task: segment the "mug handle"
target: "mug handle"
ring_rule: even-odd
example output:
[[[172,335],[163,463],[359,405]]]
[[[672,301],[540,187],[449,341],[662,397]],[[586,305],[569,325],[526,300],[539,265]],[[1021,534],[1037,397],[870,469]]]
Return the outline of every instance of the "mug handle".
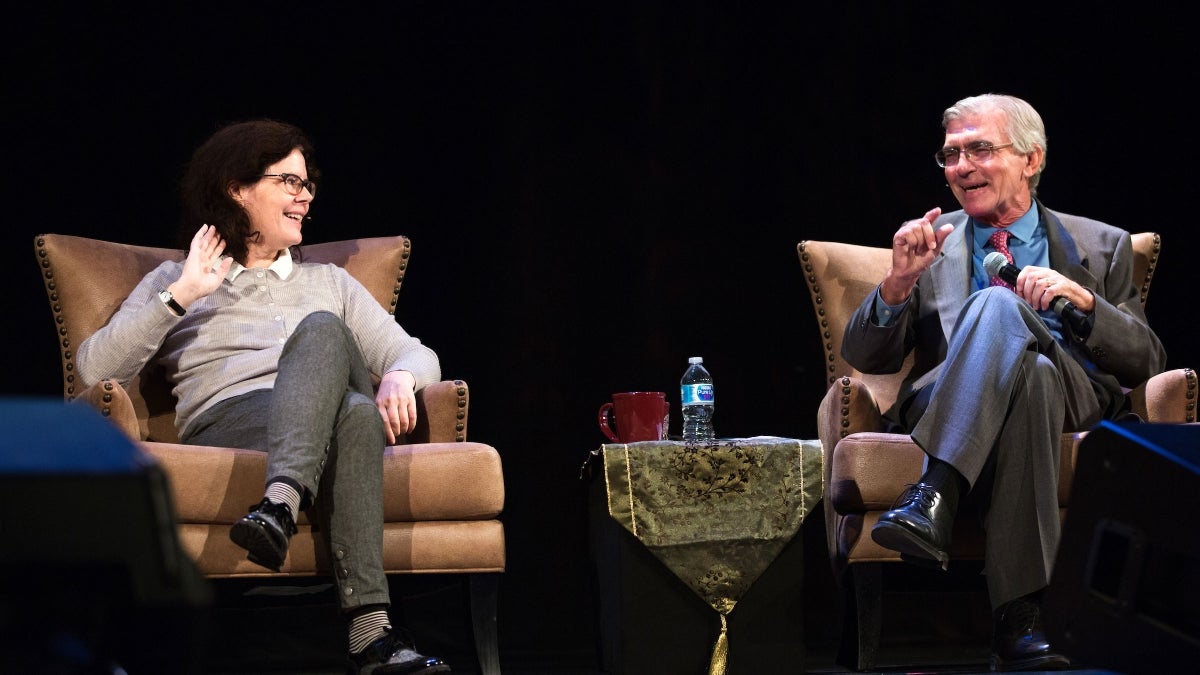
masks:
[[[659,440],[668,440],[670,408],[669,402],[664,401],[663,406],[663,417],[662,438]]]
[[[613,407],[613,402],[606,402],[599,408],[598,419],[599,426],[604,435],[614,443],[620,443],[622,442],[616,435],[611,428],[609,420],[610,418],[609,413]]]

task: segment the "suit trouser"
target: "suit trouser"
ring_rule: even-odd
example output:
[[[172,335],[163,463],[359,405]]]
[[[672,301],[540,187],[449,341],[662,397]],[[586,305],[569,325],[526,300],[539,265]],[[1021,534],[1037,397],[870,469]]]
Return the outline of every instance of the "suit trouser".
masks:
[[[283,347],[274,388],[252,392],[215,405],[190,424],[183,443],[267,450],[267,483],[282,479],[300,489],[304,504],[313,503],[316,526],[326,533],[341,607],[346,610],[373,604],[389,604],[388,584],[382,569],[382,454],[386,443],[382,419],[373,399],[373,384],[353,336],[341,320],[327,312],[316,312],[303,319]]]
[[[1104,406],[1082,366],[1055,339],[1037,313],[1011,290],[995,286],[970,295],[954,328],[944,361],[914,398],[903,419],[914,441],[928,454],[953,466],[972,486],[990,492],[970,496],[986,504],[985,568],[992,607],[1048,586],[1061,532],[1058,492],[1061,434],[1068,430],[1086,429],[1099,421]]]

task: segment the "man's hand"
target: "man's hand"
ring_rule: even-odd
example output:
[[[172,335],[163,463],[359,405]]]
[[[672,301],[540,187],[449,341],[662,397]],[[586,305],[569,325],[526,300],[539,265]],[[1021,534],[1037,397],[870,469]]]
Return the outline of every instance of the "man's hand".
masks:
[[[932,223],[941,215],[941,208],[935,207],[927,212],[922,218],[905,222],[893,236],[892,249],[892,264],[881,286],[881,295],[884,302],[890,305],[897,305],[907,299],[920,276],[934,261],[945,239],[954,229],[952,225],[947,224],[935,230]]]
[[[188,254],[183,265],[183,270],[179,279],[168,287],[174,298],[185,309],[195,301],[210,294],[219,287],[234,262],[232,258],[220,259],[225,247],[225,243],[214,227],[206,224],[202,226],[192,238]]]
[[[376,396],[377,407],[383,419],[388,445],[394,445],[398,437],[415,429],[417,418],[415,395],[415,378],[411,372],[402,370],[388,371],[382,378]]]
[[[1015,284],[1015,291],[1035,309],[1040,311],[1048,309],[1055,297],[1063,296],[1084,313],[1091,313],[1095,306],[1095,300],[1092,292],[1052,269],[1027,265],[1020,271]]]

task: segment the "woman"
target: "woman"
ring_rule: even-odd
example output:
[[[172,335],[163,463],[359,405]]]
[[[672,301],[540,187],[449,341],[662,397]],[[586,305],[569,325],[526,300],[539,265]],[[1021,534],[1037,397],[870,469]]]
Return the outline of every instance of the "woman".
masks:
[[[260,449],[268,452],[265,498],[231,528],[231,540],[248,551],[248,560],[277,571],[285,559],[298,510],[314,505],[317,521],[328,536],[340,604],[348,620],[351,673],[449,673],[442,660],[418,654],[410,639],[390,625],[388,584],[382,569],[382,449],[416,426],[415,391],[440,379],[440,365],[434,352],[406,333],[358,282],[338,266],[295,261],[290,250],[302,242],[301,229],[317,190],[311,143],[299,128],[272,119],[235,123],[219,130],[195,151],[183,179],[184,229],[191,235],[185,262],[165,262],[144,277],[106,327],[81,344],[77,357],[80,378],[90,384],[109,377],[127,383],[151,360],[163,368],[178,400],[177,425],[183,443]],[[372,387],[371,372],[381,377],[377,391]]]

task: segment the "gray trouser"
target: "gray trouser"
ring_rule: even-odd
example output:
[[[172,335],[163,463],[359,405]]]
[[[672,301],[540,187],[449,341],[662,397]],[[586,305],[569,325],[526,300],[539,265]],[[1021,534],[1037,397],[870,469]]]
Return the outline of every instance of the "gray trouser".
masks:
[[[1061,433],[1087,428],[1099,421],[1104,406],[1082,366],[1055,340],[1037,313],[1011,290],[995,286],[970,295],[961,312],[943,362],[932,380],[920,390],[903,417],[915,442],[930,455],[955,467],[974,488],[990,489],[986,495],[971,494],[987,505],[985,566],[992,607],[1048,586],[1061,532],[1058,493]]]
[[[326,534],[342,609],[349,610],[371,604],[389,604],[388,584],[382,568],[382,454],[386,443],[381,415],[375,405],[371,379],[352,334],[340,319],[327,312],[316,312],[303,319],[283,348],[274,389],[254,392],[218,403],[190,424],[183,443],[267,450],[267,483],[283,480],[300,489],[304,503],[313,503],[316,527]]]

